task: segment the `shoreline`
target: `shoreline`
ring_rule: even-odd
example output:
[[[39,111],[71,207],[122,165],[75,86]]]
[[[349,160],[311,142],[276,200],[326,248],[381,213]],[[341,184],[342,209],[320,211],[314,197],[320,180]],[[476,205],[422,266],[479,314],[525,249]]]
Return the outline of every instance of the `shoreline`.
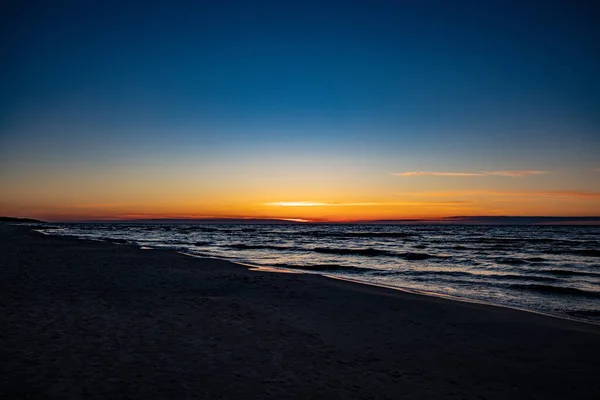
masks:
[[[419,290],[369,282],[328,275],[322,275],[329,278],[361,284],[390,289],[417,295],[434,297],[446,300],[467,303],[478,304],[483,306],[504,308],[517,311],[529,313],[562,320],[575,322],[600,326],[600,322],[554,314],[532,309],[528,309],[499,303],[493,303],[488,301],[448,295],[439,293],[423,291]]]
[[[202,260],[215,260],[228,263],[235,267],[243,268],[249,271],[294,274],[319,276],[324,278],[337,280],[354,284],[396,291],[407,294],[421,296],[429,297],[456,302],[474,304],[486,307],[494,307],[501,308],[543,316],[571,322],[587,324],[600,327],[600,322],[593,321],[579,318],[549,313],[539,310],[530,309],[482,300],[455,296],[409,288],[365,281],[358,279],[345,278],[318,272],[308,272],[301,270],[286,269],[282,267],[261,266],[223,258],[208,256],[201,256],[190,254],[176,250],[156,248],[143,248],[136,244],[128,243],[115,243],[105,240],[99,240],[80,238],[73,236],[61,236],[48,234],[31,228],[32,231],[45,236],[103,243],[116,246],[126,246],[138,249],[155,251],[179,254],[185,257],[189,257]]]
[[[315,275],[351,283],[398,291],[404,293],[422,296],[432,297],[451,301],[476,304],[484,306],[505,308],[517,311],[535,314],[556,319],[600,326],[600,322],[544,312],[539,310],[530,309],[482,300],[455,296],[398,286],[388,285],[357,279],[348,278],[316,272],[308,272],[301,270],[286,269],[282,267],[260,266],[216,257],[198,256],[178,251],[174,252],[186,256],[202,259],[211,259],[225,261],[241,267],[247,268],[252,271],[278,273],[287,273],[305,275]],[[153,250],[170,251],[167,250],[148,248],[148,250]],[[129,244],[120,244],[123,245],[131,245]],[[131,246],[137,246],[132,244]]]
[[[541,398],[596,398],[600,393],[600,383],[596,379],[600,364],[600,331],[598,325],[494,305],[467,302],[312,274],[258,274],[246,265],[218,259],[192,257],[169,250],[142,250],[137,246],[46,235],[24,227],[1,227],[0,299],[3,322],[0,333],[4,337],[0,394],[21,398],[63,396],[101,398],[397,398]]]
[[[131,246],[145,250],[173,252],[185,256],[199,259],[216,260],[224,261],[254,271],[260,272],[287,273],[307,275],[316,275],[332,279],[355,283],[356,284],[384,288],[417,295],[434,297],[446,300],[478,304],[485,306],[505,308],[564,320],[600,326],[600,321],[597,321],[565,315],[555,314],[541,310],[526,308],[507,304],[495,303],[490,301],[451,295],[399,286],[389,285],[361,280],[332,275],[316,271],[310,272],[302,270],[290,269],[283,267],[258,265],[250,262],[234,261],[230,259],[213,256],[202,256],[191,254],[176,250],[172,250],[140,246],[135,244],[127,243],[114,243],[108,240],[99,240],[79,238],[75,236],[67,236],[78,240],[87,240],[105,243],[120,246]],[[48,234],[36,229],[32,230],[43,235],[54,237],[65,237],[61,236]]]

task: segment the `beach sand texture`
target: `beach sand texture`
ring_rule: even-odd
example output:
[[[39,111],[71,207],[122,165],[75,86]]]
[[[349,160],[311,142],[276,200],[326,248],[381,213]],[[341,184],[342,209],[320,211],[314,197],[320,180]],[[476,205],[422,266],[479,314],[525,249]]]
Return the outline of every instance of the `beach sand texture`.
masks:
[[[318,399],[407,399],[438,398],[497,399],[600,399],[600,326],[564,320],[510,309],[448,300],[309,275],[260,272],[222,260],[198,259],[166,251],[143,250],[130,246],[44,236],[25,227],[0,225],[0,397],[6,399],[94,398],[103,399],[276,399],[295,398]]]

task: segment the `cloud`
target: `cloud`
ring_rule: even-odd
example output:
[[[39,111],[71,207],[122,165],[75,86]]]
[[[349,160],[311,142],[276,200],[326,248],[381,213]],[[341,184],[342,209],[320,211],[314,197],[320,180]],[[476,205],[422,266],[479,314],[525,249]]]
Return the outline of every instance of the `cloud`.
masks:
[[[84,209],[97,209],[112,208],[125,206],[125,204],[117,203],[98,203],[94,204],[80,204],[72,206],[73,208]]]
[[[559,196],[575,197],[586,198],[600,198],[600,192],[580,191],[543,191],[541,192],[536,192],[542,195]],[[523,192],[526,193],[528,192]]]
[[[484,190],[460,190],[458,191],[428,192],[410,193],[402,193],[402,195],[406,195],[428,197],[445,197],[468,196],[487,196],[510,197],[564,197],[600,199],[600,192],[587,191],[565,190],[535,191],[506,191]]]
[[[496,175],[501,176],[518,177],[530,175],[539,175],[548,173],[548,171],[534,170],[511,170],[507,171],[494,171],[484,172],[485,175]]]
[[[412,172],[394,173],[393,175],[405,177],[428,176],[436,176],[457,177],[461,177],[482,176],[487,175],[483,173],[475,173],[453,172],[435,172],[417,171]]]
[[[264,204],[268,206],[285,207],[310,207],[325,206],[329,206],[333,204],[320,202],[304,201],[296,201],[294,202],[272,202],[266,203]]]
[[[293,201],[289,202],[269,202],[264,204],[268,206],[285,207],[328,207],[361,206],[376,206],[389,205],[392,203],[380,202],[325,202],[303,201]]]
[[[434,207],[441,206],[462,206],[473,203],[472,201],[460,200],[454,201],[427,201],[407,202],[409,201],[394,203],[390,205],[399,206],[412,206],[427,207],[436,206]]]
[[[404,177],[433,176],[446,177],[479,177],[496,176],[519,177],[530,175],[539,175],[547,173],[549,171],[533,170],[504,170],[502,171],[471,172],[441,172],[419,171],[415,171],[399,173],[394,173],[393,175]]]
[[[381,207],[388,206],[441,206],[439,205],[451,206],[462,205],[472,203],[469,201],[461,201],[426,202],[420,201],[381,202],[335,202],[331,203],[323,202],[301,201],[289,202],[272,202],[264,203],[264,205],[272,207],[348,207],[377,206]]]

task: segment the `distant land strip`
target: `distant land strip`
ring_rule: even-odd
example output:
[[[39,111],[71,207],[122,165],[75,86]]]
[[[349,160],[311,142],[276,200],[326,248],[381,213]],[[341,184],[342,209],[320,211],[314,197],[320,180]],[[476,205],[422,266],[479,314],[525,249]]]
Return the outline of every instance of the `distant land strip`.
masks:
[[[24,223],[46,223],[46,221],[37,220],[37,219],[26,218],[12,217],[0,216],[0,222]]]

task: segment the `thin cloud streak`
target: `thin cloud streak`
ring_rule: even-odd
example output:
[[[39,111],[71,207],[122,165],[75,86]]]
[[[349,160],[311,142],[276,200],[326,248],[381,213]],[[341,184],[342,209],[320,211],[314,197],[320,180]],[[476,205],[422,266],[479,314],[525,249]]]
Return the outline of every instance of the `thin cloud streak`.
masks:
[[[487,175],[483,173],[474,173],[452,172],[436,172],[416,171],[412,171],[414,172],[394,173],[393,175],[404,177],[432,176],[456,177],[465,177],[482,176]]]
[[[444,197],[467,196],[499,196],[522,197],[566,197],[600,199],[600,192],[567,190],[543,191],[505,191],[483,190],[476,190],[470,191],[465,191],[432,192],[406,193],[402,193],[402,195],[419,196]]]
[[[308,201],[288,202],[274,202],[264,203],[265,206],[274,207],[366,207],[373,206],[377,207],[392,206],[455,206],[459,205],[470,204],[470,201],[461,201],[425,202],[420,201],[384,202],[356,202],[342,203],[344,202],[337,203],[315,202]]]
[[[127,204],[115,203],[101,203],[97,204],[80,204],[72,206],[73,208],[82,209],[98,209],[111,208],[127,206]]]
[[[401,173],[395,173],[392,175],[403,177],[435,176],[442,177],[480,177],[495,176],[518,177],[533,175],[539,175],[548,173],[548,171],[536,170],[503,170],[501,171],[470,172],[446,172],[424,171],[413,171]]]
[[[509,170],[507,171],[496,171],[484,172],[485,175],[508,176],[511,177],[518,177],[532,175],[540,175],[548,173],[548,171],[536,170]]]
[[[266,203],[264,204],[268,206],[283,207],[307,207],[326,206],[330,206],[331,204],[320,202],[303,201],[300,201],[296,202],[274,202]]]
[[[577,191],[548,191],[544,192],[538,192],[541,194],[559,196],[579,197],[588,198],[599,198],[600,200],[600,192]]]

